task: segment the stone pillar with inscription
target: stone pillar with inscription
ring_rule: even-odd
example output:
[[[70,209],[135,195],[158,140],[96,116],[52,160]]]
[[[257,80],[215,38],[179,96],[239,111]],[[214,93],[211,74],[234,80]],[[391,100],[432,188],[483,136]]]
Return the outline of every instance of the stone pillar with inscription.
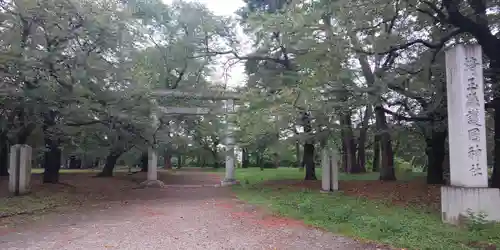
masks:
[[[233,135],[233,126],[232,121],[228,118],[229,114],[234,113],[234,101],[230,99],[225,102],[226,121],[225,142],[226,146],[225,167],[225,177],[223,181],[222,179],[221,185],[224,186],[233,185],[238,183],[235,177],[235,154],[234,145],[235,143]]]
[[[446,52],[446,64],[448,121],[450,169],[450,186],[441,187],[442,218],[444,222],[455,224],[460,223],[461,219],[472,214],[484,213],[487,220],[500,221],[500,189],[488,189],[488,182],[486,138],[482,59],[482,54],[480,45],[457,45]]]

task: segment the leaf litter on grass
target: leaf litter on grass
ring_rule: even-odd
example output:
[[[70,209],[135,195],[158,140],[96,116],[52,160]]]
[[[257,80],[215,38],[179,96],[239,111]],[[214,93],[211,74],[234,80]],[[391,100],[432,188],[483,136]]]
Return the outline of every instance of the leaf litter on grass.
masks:
[[[277,180],[265,182],[261,185],[253,185],[239,191],[243,193],[247,192],[247,197],[252,196],[251,200],[264,204],[271,203],[270,207],[282,215],[304,220],[306,223],[357,238],[373,240],[382,243],[409,249],[479,249],[474,246],[482,246],[484,250],[500,244],[500,226],[496,225],[475,232],[465,229],[443,224],[439,216],[440,202],[440,187],[436,185],[427,185],[424,180],[418,178],[405,182],[387,182],[371,180],[339,181],[340,192],[330,195],[320,194],[321,181],[287,180]]]
[[[161,190],[140,193],[140,198],[134,189],[140,182],[146,178],[146,173],[140,173],[132,175],[125,173],[115,173],[115,176],[110,178],[95,178],[95,173],[91,172],[75,173],[61,174],[60,179],[62,183],[56,184],[42,184],[42,174],[32,174],[31,187],[32,192],[26,195],[18,196],[11,196],[8,191],[8,180],[0,179],[0,222],[5,223],[5,218],[17,215],[31,215],[37,213],[41,213],[63,207],[74,207],[91,206],[98,203],[116,201],[124,202],[130,199],[146,199],[157,196],[162,195]],[[161,173],[159,177],[170,178],[164,176],[170,174]]]

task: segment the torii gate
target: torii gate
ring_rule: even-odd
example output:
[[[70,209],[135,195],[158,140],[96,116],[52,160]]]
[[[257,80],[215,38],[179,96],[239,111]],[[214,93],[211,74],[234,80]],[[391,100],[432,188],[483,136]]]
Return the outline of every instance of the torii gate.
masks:
[[[234,100],[239,100],[241,96],[236,93],[223,91],[206,91],[203,93],[192,92],[179,90],[153,90],[153,96],[162,97],[168,96],[173,97],[185,97],[210,100],[219,100],[226,101],[222,109],[211,110],[210,108],[196,107],[163,107],[159,106],[158,110],[164,114],[170,115],[179,114],[195,115],[218,114],[225,114],[226,116],[234,112]],[[226,158],[225,159],[225,177],[221,182],[221,186],[226,186],[236,184],[237,182],[234,175],[235,167],[235,156],[234,147],[235,141],[232,133],[233,125],[228,118],[225,130]],[[160,187],[164,185],[161,181],[158,180],[157,171],[157,156],[156,149],[154,146],[149,148],[148,152],[148,169],[147,180],[140,185],[146,186],[155,186]],[[153,126],[157,127],[158,123],[157,119],[156,112],[153,112]]]

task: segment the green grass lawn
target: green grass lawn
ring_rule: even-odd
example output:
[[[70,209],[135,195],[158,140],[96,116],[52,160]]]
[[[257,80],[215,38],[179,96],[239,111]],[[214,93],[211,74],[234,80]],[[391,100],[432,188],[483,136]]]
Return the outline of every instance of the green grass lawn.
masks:
[[[487,243],[500,246],[500,226],[491,224],[483,225],[472,223],[461,228],[443,224],[438,213],[431,213],[413,208],[406,208],[380,202],[344,195],[340,192],[333,194],[323,194],[315,190],[304,191],[283,189],[279,190],[257,185],[264,180],[291,179],[303,179],[304,173],[297,170],[288,168],[259,170],[255,168],[249,169],[236,169],[236,175],[243,185],[233,187],[238,197],[250,203],[267,207],[277,214],[302,220],[308,224],[321,227],[329,231],[357,238],[375,241],[397,247],[412,249],[485,249],[470,247],[475,242]],[[348,180],[364,180],[377,179],[378,173],[370,173],[358,175],[350,175],[342,174],[339,179]],[[403,179],[412,179],[416,174],[408,174],[399,176]]]
[[[250,183],[256,183],[269,180],[292,180],[294,179],[299,180],[304,178],[305,172],[295,168],[266,169],[262,171],[258,168],[238,168],[235,172],[237,180],[244,181]],[[373,173],[359,174],[355,175],[351,174],[340,173],[339,180],[375,180],[379,178],[379,173]],[[419,176],[423,175],[423,173],[398,173],[398,180],[409,180]],[[317,167],[316,172],[317,179],[321,179],[321,169]],[[224,168],[220,168],[212,171],[224,171]]]

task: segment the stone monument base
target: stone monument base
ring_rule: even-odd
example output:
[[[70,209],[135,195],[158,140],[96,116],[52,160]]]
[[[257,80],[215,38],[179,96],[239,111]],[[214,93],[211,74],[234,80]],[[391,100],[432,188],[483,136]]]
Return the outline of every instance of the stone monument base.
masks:
[[[336,191],[330,190],[328,190],[320,189],[320,193],[327,193],[331,194],[335,192]]]
[[[485,216],[484,220],[489,221],[500,221],[500,210],[498,209],[500,206],[500,189],[492,188],[457,187],[455,186],[443,186],[441,189],[441,209],[443,222],[457,225],[462,223],[465,218],[469,217],[471,211],[474,216],[476,216],[483,212]]]
[[[234,185],[239,184],[239,181],[238,181],[234,179],[226,179],[222,180],[220,185],[221,187],[230,186]]]
[[[164,188],[165,186],[165,185],[162,181],[158,180],[147,180],[143,182],[141,182],[139,187],[142,188]]]

